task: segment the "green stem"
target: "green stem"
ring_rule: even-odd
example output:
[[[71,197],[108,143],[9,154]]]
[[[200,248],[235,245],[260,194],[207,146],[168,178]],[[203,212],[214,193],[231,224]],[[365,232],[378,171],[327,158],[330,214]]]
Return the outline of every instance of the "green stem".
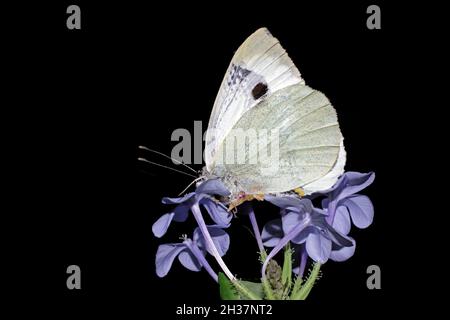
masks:
[[[309,294],[319,274],[320,269],[321,265],[320,263],[315,263],[312,270],[310,275],[304,284],[298,291],[293,290],[291,297],[292,300],[305,300]],[[294,288],[295,290],[295,286],[294,284]]]
[[[292,249],[290,248],[290,244],[288,243],[285,248],[283,264],[282,273],[282,284],[284,289],[282,295],[282,299],[284,299],[289,296],[288,295],[292,285]]]
[[[276,300],[270,284],[267,279],[268,278],[263,278],[262,281],[263,289],[265,293],[265,298],[268,300]]]
[[[264,277],[260,280],[262,280],[262,284],[265,295],[265,298],[268,300],[276,300],[275,295],[269,282],[266,277]],[[267,254],[265,250],[264,249],[261,253],[260,251],[260,257],[261,263],[264,263],[267,257]]]
[[[265,250],[259,252],[260,254],[260,260],[262,264],[263,264],[267,257],[267,254]]]
[[[285,248],[283,265],[282,274],[282,282],[283,286],[290,286],[291,282],[292,270],[292,253],[289,242]]]
[[[295,296],[300,289],[302,285],[303,281],[301,276],[298,276],[295,281],[293,287],[292,291],[291,292],[291,300]]]

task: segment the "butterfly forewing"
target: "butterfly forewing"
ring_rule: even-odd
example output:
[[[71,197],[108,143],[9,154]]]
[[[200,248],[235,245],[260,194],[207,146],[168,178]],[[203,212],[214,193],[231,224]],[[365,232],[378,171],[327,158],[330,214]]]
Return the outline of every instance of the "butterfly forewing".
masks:
[[[272,36],[266,28],[260,28],[248,38],[235,53],[223,80],[214,104],[210,119],[206,136],[205,159],[207,168],[210,172],[214,166],[216,153],[228,133],[245,112],[252,108],[271,94],[285,87],[298,83],[304,83],[298,70],[277,39]]]

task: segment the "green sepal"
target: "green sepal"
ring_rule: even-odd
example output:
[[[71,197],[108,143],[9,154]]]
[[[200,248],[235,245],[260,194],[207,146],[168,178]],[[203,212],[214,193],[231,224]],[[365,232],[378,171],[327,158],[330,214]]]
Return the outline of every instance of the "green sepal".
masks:
[[[245,281],[242,280],[238,282],[254,295],[254,297],[258,297],[257,298],[262,300],[264,297],[264,292],[262,284],[258,282],[255,282]],[[250,299],[244,296],[243,295],[242,300],[250,300]]]
[[[264,296],[262,285],[261,283],[246,281],[239,280],[231,281],[221,272],[219,272],[218,277],[220,289],[220,296],[222,300],[262,300]]]
[[[226,276],[223,272],[219,272],[218,277],[219,286],[220,290],[220,296],[222,300],[240,300],[240,297],[236,289],[232,283]]]
[[[292,270],[292,250],[290,249],[290,245],[288,244],[285,248],[284,254],[284,258],[282,272],[282,276],[281,280],[284,288],[289,288],[291,284]]]
[[[313,269],[312,270],[308,278],[297,292],[293,291],[291,295],[291,300],[305,300],[309,294],[318,277],[320,273],[320,269],[321,265],[320,263],[314,263]]]

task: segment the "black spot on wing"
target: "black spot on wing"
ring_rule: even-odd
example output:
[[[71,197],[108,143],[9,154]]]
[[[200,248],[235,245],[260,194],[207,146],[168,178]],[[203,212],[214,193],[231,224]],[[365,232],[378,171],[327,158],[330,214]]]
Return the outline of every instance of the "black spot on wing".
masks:
[[[259,82],[252,90],[252,94],[254,99],[256,100],[263,96],[263,95],[267,93],[268,88],[266,84],[261,82]]]

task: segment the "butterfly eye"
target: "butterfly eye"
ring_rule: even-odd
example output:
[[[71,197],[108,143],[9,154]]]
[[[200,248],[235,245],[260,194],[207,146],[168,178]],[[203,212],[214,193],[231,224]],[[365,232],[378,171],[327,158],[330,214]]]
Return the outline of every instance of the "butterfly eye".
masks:
[[[265,83],[259,82],[252,90],[252,94],[255,100],[259,99],[261,97],[265,94],[267,93],[268,88],[266,84]]]

